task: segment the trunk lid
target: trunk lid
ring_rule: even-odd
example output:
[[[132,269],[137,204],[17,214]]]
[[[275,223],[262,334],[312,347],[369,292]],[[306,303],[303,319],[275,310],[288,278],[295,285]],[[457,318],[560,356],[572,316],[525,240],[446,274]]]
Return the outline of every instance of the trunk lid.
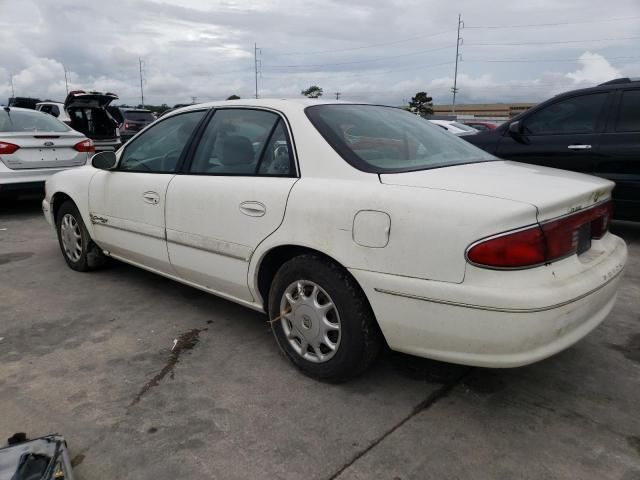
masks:
[[[381,183],[392,185],[398,185],[463,192],[515,201],[536,206],[538,221],[544,221],[583,209],[610,197],[614,183],[597,177],[556,169],[508,161],[495,161],[460,165],[421,171],[380,175]]]
[[[87,153],[79,152],[72,147],[86,138],[82,134],[71,132],[57,132],[3,133],[0,140],[8,142],[21,147],[11,155],[0,155],[0,159],[6,167],[15,170],[37,169],[44,168],[60,168],[84,165],[88,157]]]
[[[64,105],[65,109],[74,108],[105,108],[114,100],[118,99],[118,96],[112,93],[88,92],[70,92],[65,100]]]

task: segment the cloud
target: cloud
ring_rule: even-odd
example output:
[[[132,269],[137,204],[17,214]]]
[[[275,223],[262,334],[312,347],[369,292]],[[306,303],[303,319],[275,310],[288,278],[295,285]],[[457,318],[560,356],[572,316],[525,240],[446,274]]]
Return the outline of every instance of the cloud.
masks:
[[[581,54],[578,60],[582,67],[574,72],[567,73],[566,77],[571,79],[577,83],[601,83],[621,76],[621,71],[614,67],[601,55],[588,51]]]
[[[343,92],[342,98],[396,104],[422,90],[428,90],[438,103],[450,103],[458,11],[462,11],[465,25],[458,85],[460,102],[499,101],[536,101],[572,87],[595,84],[622,75],[638,76],[637,40],[591,40],[640,37],[640,6],[637,0],[621,0],[604,6],[600,0],[582,0],[579,13],[573,0],[494,1],[489,9],[484,2],[465,1],[444,3],[433,0],[344,1],[340,0],[263,0],[256,2],[241,0],[111,0],[107,11],[98,1],[57,0],[53,2],[35,0],[4,0],[0,23],[0,103],[11,94],[9,76],[13,75],[16,94],[61,99],[65,96],[64,66],[73,88],[112,90],[126,103],[137,104],[140,100],[139,58],[144,59],[143,84],[146,102],[169,104],[225,98],[233,93],[245,97],[253,95],[253,42],[261,49],[261,96],[299,96],[302,89],[317,83],[327,92]],[[626,17],[630,19],[529,28],[521,24],[585,21]],[[540,41],[586,41],[542,46]],[[276,65],[308,65],[282,69]]]

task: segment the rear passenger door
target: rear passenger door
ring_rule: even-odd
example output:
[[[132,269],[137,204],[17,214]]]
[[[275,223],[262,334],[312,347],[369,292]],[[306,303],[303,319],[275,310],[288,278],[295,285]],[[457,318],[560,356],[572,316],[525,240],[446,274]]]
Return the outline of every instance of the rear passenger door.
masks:
[[[248,285],[249,260],[259,243],[278,228],[283,219],[289,193],[298,177],[287,123],[280,114],[269,110],[245,108],[226,108],[217,110],[203,131],[202,136],[183,172],[174,178],[167,191],[166,232],[170,262],[180,277],[223,295],[249,301],[253,300]]]
[[[615,217],[622,219],[640,220],[640,88],[619,90],[605,131],[601,136],[600,157],[596,164],[595,174],[617,182],[614,192],[615,208],[614,213]]]
[[[522,134],[515,134],[507,131],[498,146],[497,156],[511,160],[592,174],[598,153],[600,132],[603,127],[605,106],[607,102],[608,92],[599,92],[561,99],[534,111],[521,119]]]

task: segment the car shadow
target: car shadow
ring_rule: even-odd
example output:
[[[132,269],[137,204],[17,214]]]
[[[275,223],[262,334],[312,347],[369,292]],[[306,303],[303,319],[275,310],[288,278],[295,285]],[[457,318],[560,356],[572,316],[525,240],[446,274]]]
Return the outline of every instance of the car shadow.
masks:
[[[613,221],[610,228],[612,233],[619,236],[625,240],[629,244],[635,244],[640,243],[640,222],[620,221]]]
[[[0,198],[0,216],[9,216],[32,215],[41,211],[41,204],[43,195],[38,193],[33,195],[17,198]]]

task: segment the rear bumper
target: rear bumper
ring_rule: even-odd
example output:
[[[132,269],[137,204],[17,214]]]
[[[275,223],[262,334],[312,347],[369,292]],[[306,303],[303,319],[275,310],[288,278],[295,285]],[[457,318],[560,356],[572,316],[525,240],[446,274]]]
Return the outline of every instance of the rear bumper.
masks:
[[[478,287],[470,283],[451,284],[356,270],[350,270],[366,293],[386,339],[392,349],[424,357],[456,363],[488,367],[515,367],[539,361],[571,346],[599,325],[612,309],[627,256],[626,246],[622,240],[612,235],[608,235],[601,255],[585,270],[573,276],[561,274],[562,266],[550,265],[539,269],[551,269],[552,276],[564,277],[544,284],[527,285],[525,276],[509,276],[509,272],[490,272],[496,278],[502,275],[502,281]]]

